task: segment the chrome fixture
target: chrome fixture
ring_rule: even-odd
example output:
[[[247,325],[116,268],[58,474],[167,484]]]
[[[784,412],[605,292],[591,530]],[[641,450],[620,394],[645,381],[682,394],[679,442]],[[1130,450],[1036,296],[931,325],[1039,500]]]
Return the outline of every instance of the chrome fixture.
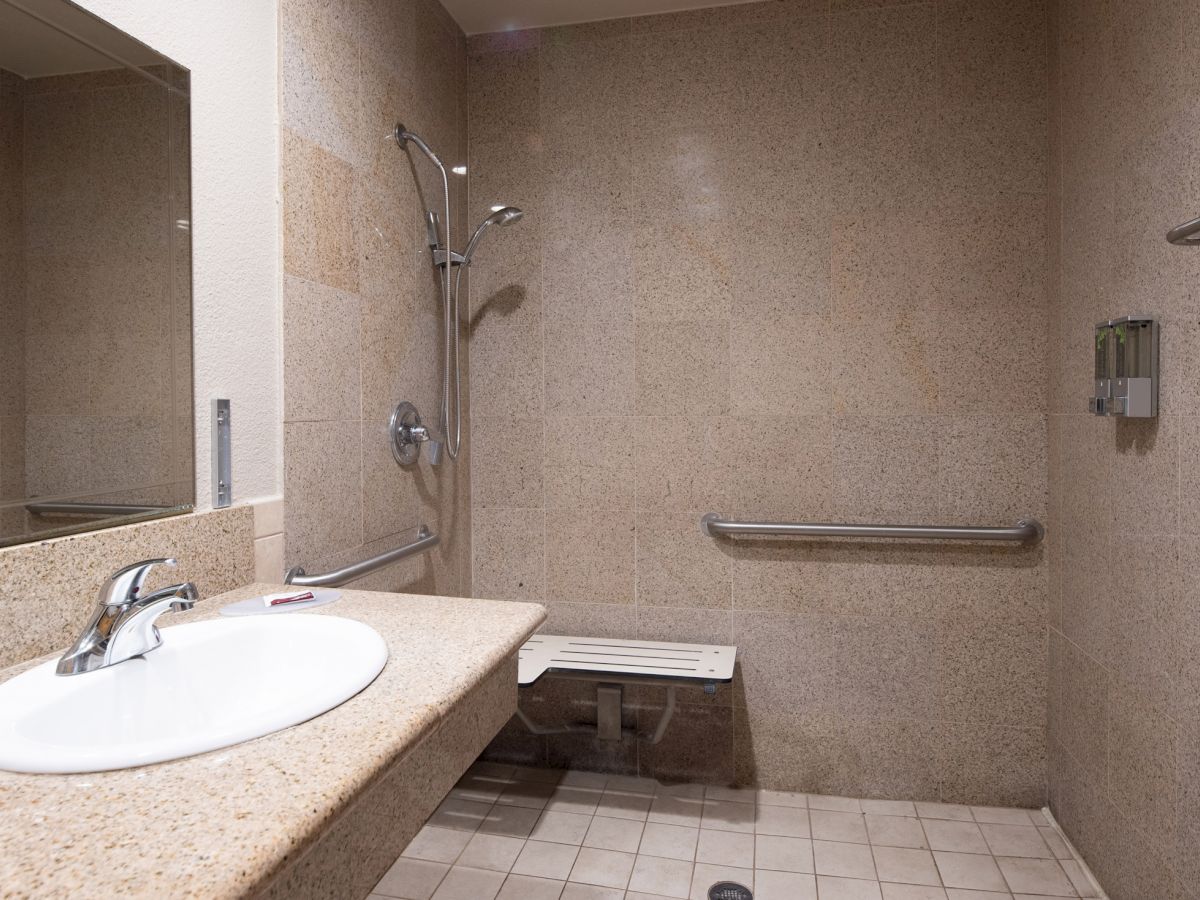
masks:
[[[107,503],[94,503],[82,501],[36,501],[25,504],[25,509],[30,513],[36,515],[60,515],[103,516],[108,517],[115,516],[146,515],[169,511],[175,508],[168,506]]]
[[[515,207],[507,206],[496,210],[481,222],[470,239],[462,256],[462,264],[470,265],[476,248],[486,229],[493,225],[507,226],[520,220],[524,214],[522,210]]]
[[[284,584],[308,587],[330,587],[343,585],[399,560],[418,554],[438,545],[440,538],[425,525],[420,525],[417,531],[417,540],[411,543],[326,573],[317,575],[307,575],[304,569],[299,566],[292,567],[285,575]]]
[[[231,410],[230,399],[212,399],[211,446],[211,476],[214,508],[224,508],[232,505],[231,436]]]
[[[747,522],[726,519],[715,513],[707,513],[700,520],[701,530],[708,536],[741,535],[766,535],[812,537],[935,539],[946,540],[1019,542],[1037,544],[1044,538],[1045,530],[1039,521],[1032,518],[1019,520],[1014,527],[875,525],[814,523]]]
[[[389,423],[389,434],[394,459],[402,466],[414,465],[419,458],[421,444],[428,442],[430,462],[435,465],[439,464],[442,446],[441,442],[435,439],[432,433],[423,423],[419,413],[414,405],[406,400],[396,406],[391,415]]]
[[[56,669],[57,675],[74,675],[107,667],[150,652],[162,644],[162,637],[155,623],[159,616],[169,611],[184,611],[192,608],[199,597],[194,584],[187,582],[166,587],[143,596],[139,595],[152,568],[157,565],[175,567],[178,561],[169,557],[142,561],[123,568],[110,577],[100,591],[96,608],[82,634],[58,662]]]
[[[440,426],[445,449],[452,460],[457,459],[461,444],[461,370],[459,352],[460,290],[462,269],[470,265],[472,256],[483,231],[492,224],[508,225],[522,218],[522,211],[513,207],[504,207],[494,211],[476,230],[463,254],[453,250],[448,172],[441,159],[421,137],[398,123],[393,134],[401,149],[413,144],[440,172],[443,189],[443,219],[434,210],[428,210],[425,215],[427,238],[434,267],[440,270],[443,277],[439,278],[443,302],[444,336],[443,379],[440,411]],[[457,267],[457,272],[452,281],[451,270]]]
[[[1167,234],[1167,239],[1171,244],[1190,246],[1200,246],[1200,237],[1196,236],[1200,231],[1200,218],[1196,218],[1171,229]]]
[[[1138,418],[1157,416],[1159,325],[1152,317],[1133,315],[1097,323],[1095,327],[1094,348],[1094,394],[1089,399],[1089,411],[1096,415]]]

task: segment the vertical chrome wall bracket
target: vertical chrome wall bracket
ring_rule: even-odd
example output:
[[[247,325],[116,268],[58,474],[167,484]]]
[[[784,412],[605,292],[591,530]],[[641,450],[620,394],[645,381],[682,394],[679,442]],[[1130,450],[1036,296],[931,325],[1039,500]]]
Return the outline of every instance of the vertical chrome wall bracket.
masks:
[[[211,424],[212,444],[212,470],[213,504],[214,508],[223,508],[232,505],[231,441],[230,401],[226,399],[213,399],[212,404],[212,420]]]

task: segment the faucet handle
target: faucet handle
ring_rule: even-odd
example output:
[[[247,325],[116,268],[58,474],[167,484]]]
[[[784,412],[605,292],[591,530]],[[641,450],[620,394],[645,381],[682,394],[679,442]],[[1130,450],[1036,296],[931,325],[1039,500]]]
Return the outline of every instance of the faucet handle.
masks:
[[[107,607],[124,606],[136,600],[152,568],[158,565],[173,567],[179,565],[176,558],[158,558],[141,561],[122,568],[111,576],[100,590],[98,600],[99,605]]]

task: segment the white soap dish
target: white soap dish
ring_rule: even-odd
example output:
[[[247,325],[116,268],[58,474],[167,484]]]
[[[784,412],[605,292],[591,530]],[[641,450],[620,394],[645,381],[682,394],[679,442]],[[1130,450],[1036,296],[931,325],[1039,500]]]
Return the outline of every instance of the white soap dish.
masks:
[[[219,610],[219,615],[234,617],[278,614],[305,610],[329,604],[339,599],[343,595],[341,591],[330,589],[312,591],[314,598],[310,600],[292,602],[272,607],[264,606],[263,595],[230,604]]]

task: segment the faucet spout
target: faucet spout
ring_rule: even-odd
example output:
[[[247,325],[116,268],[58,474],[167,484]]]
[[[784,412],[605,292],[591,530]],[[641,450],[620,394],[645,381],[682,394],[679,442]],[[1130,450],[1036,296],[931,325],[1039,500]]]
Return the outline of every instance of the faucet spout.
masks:
[[[190,582],[173,585],[144,595],[140,593],[151,568],[160,564],[174,566],[178,563],[173,559],[156,559],[141,562],[125,568],[113,575],[101,590],[96,608],[81,635],[59,661],[55,671],[60,675],[75,675],[106,667],[149,652],[162,644],[162,637],[156,625],[157,618],[168,611],[184,611],[192,608],[198,599],[197,588]]]

